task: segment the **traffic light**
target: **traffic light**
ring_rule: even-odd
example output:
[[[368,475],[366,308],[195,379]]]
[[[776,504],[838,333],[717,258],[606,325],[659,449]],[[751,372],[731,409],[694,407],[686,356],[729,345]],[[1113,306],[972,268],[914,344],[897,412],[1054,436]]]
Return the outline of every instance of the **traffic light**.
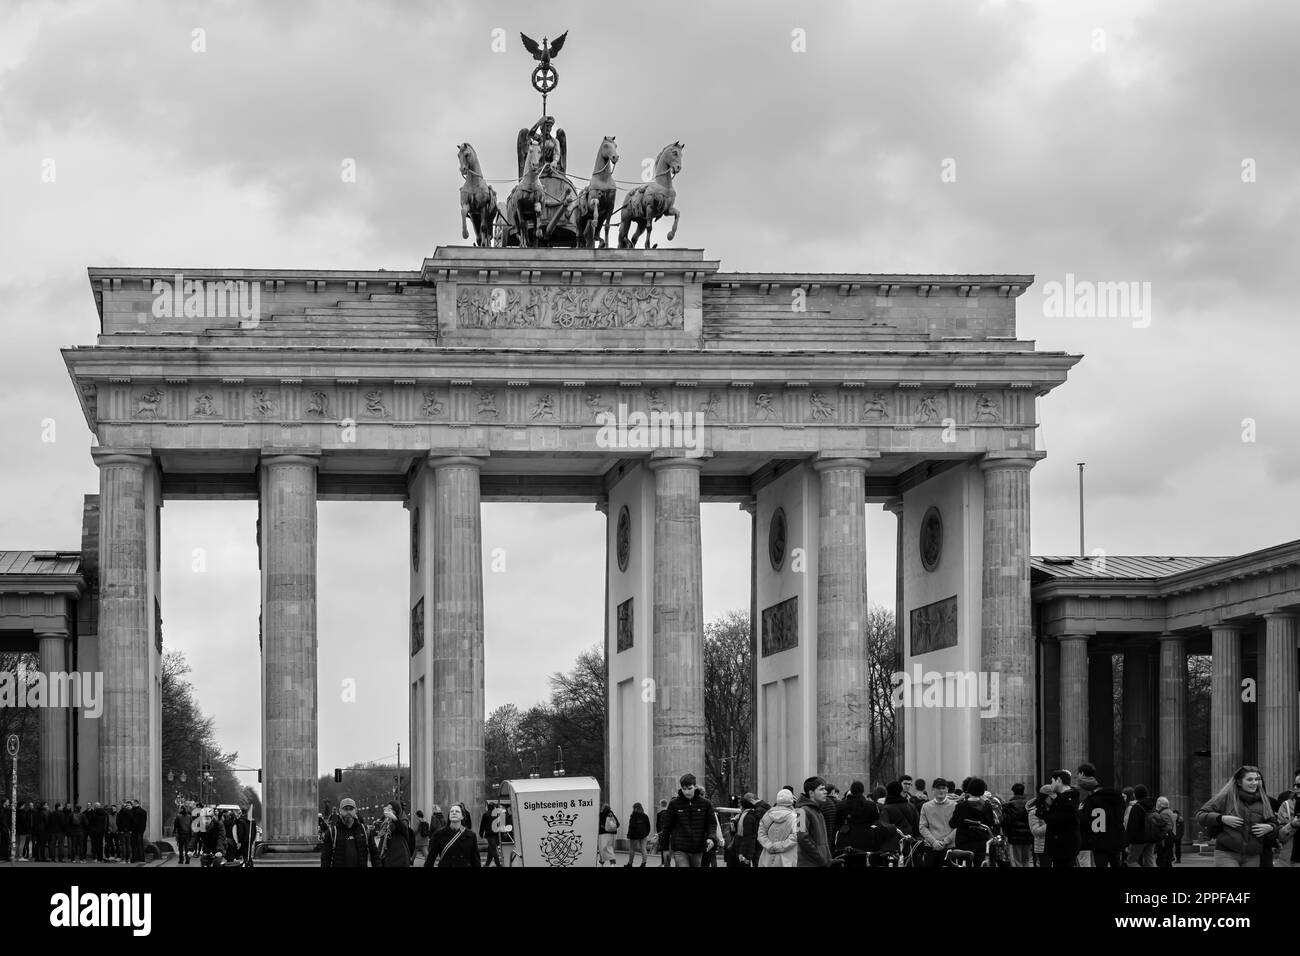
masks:
[[[211,770],[211,763],[206,761],[202,765],[202,771],[206,772]]]
[[[334,783],[342,783],[342,769],[338,768],[335,768],[334,773]]]

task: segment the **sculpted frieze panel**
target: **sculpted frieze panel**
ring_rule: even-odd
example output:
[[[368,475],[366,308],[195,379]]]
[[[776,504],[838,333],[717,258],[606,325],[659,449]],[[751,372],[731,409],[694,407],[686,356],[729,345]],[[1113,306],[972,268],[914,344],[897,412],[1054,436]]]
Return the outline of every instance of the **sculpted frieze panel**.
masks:
[[[554,286],[498,287],[468,285],[459,287],[457,295],[457,319],[459,327],[468,329],[545,328],[588,330],[645,329],[654,330],[683,329],[684,318],[682,290],[670,287],[646,286],[619,287],[597,286]]]

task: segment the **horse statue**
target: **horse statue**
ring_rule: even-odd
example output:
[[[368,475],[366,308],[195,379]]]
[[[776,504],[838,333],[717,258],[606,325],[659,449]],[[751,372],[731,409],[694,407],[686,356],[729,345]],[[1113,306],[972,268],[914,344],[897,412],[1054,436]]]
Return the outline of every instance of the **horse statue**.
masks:
[[[512,190],[507,199],[505,217],[507,229],[512,230],[521,247],[529,247],[538,230],[538,222],[543,195],[539,179],[541,148],[536,142],[529,142],[522,165],[520,181]]]
[[[674,142],[664,147],[657,156],[653,181],[637,187],[626,196],[622,212],[619,233],[619,248],[634,248],[643,231],[645,235],[645,248],[649,250],[653,222],[666,215],[673,215],[674,222],[666,237],[670,241],[674,238],[680,218],[680,213],[675,207],[676,192],[672,185],[673,177],[679,173],[682,167],[681,154],[685,144]],[[629,241],[628,234],[632,221],[637,223],[636,231]]]
[[[590,182],[580,193],[577,202],[577,229],[579,240],[584,247],[594,247],[608,248],[609,231],[615,204],[616,186],[613,176],[615,166],[620,159],[614,136],[605,136],[598,150]],[[603,227],[604,237],[601,241],[598,236]]]
[[[494,222],[498,210],[496,191],[485,181],[475,149],[468,142],[457,146],[460,172],[465,181],[460,190],[460,211],[462,222],[462,238],[467,240],[469,233],[466,218],[472,224],[475,234],[475,245],[481,247],[491,245]]]

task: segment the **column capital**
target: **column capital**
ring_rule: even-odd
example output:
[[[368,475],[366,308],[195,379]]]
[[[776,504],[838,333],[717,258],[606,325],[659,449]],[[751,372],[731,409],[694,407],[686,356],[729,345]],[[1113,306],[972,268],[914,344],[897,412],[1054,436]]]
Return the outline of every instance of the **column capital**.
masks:
[[[263,448],[259,461],[261,465],[269,467],[298,466],[304,466],[319,467],[320,449],[287,449]]]
[[[1166,631],[1161,633],[1157,636],[1157,641],[1161,644],[1174,641],[1185,642],[1187,639],[1186,635],[1174,632],[1170,632]]]
[[[1245,625],[1225,622],[1209,625],[1210,632],[1238,633],[1239,634],[1245,631]]]
[[[427,465],[435,470],[446,467],[472,467],[478,470],[482,465],[482,460],[486,455],[480,456],[474,455],[458,454],[456,455],[443,455],[439,456],[431,455],[427,460]]]
[[[707,459],[703,456],[697,457],[688,457],[669,450],[664,450],[653,453],[647,463],[648,468],[653,472],[665,468],[693,467],[701,470]]]
[[[988,452],[978,462],[980,469],[987,472],[991,470],[1030,469],[1039,461],[1046,457],[1046,451],[1028,451],[1024,452]]]
[[[1084,634],[1080,633],[1067,633],[1056,636],[1058,644],[1063,644],[1067,642],[1081,642],[1085,644],[1095,635]]]
[[[1296,620],[1298,616],[1296,612],[1280,611],[1263,612],[1260,617],[1266,621],[1272,620],[1291,621]]]
[[[814,457],[812,461],[812,467],[818,473],[832,469],[850,469],[859,470],[864,472],[870,468],[870,458],[880,457],[878,452],[865,457],[861,455],[847,456],[829,452],[823,452]]]
[[[66,641],[71,639],[71,635],[66,630],[60,631],[46,630],[48,631],[38,631],[34,632],[36,639],[58,639]]]
[[[93,461],[97,466],[102,467],[109,465],[132,465],[140,467],[147,467],[153,464],[152,450],[147,448],[129,448],[95,447],[90,449]]]

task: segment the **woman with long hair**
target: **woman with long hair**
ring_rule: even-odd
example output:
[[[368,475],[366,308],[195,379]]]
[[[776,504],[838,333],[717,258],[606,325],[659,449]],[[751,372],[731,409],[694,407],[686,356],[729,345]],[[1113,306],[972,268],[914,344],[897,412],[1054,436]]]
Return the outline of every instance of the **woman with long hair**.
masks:
[[[1203,806],[1197,815],[1197,822],[1215,840],[1214,863],[1215,867],[1257,867],[1261,865],[1261,855],[1269,851],[1264,842],[1277,832],[1276,818],[1259,767],[1246,765],[1238,768],[1222,789]]]

